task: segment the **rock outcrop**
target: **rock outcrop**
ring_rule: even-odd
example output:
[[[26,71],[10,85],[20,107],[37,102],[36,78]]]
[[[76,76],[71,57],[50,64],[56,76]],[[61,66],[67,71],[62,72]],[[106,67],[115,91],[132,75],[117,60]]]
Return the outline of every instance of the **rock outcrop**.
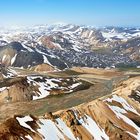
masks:
[[[32,68],[35,70],[33,71],[42,72],[48,72],[56,70],[53,66],[46,64],[41,64],[34,67],[36,68]]]
[[[8,102],[27,101],[35,100],[45,98],[48,96],[55,95],[65,94],[80,90],[85,89],[90,87],[90,84],[86,84],[88,85],[83,87],[84,84],[85,86],[85,82],[80,81],[75,78],[55,78],[47,76],[39,75],[28,75],[30,76],[20,77],[8,78],[1,81],[0,90],[0,103]]]

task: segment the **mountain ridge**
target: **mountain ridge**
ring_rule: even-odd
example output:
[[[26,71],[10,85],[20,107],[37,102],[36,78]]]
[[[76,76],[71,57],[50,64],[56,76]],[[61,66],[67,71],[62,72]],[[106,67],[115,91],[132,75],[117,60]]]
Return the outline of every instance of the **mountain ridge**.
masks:
[[[50,65],[59,69],[63,69],[75,66],[102,68],[111,67],[118,67],[122,65],[136,67],[140,65],[139,59],[140,35],[140,29],[138,28],[109,27],[107,28],[96,28],[85,26],[78,26],[70,24],[65,25],[39,26],[31,27],[24,29],[18,29],[15,33],[15,30],[11,31],[6,31],[1,33],[0,42],[0,48],[1,60],[5,59],[8,61],[8,65],[12,65],[16,67],[24,67],[26,68],[39,65],[45,63]],[[27,63],[27,64],[20,58],[24,57]],[[3,56],[6,51],[8,56]],[[11,63],[10,60],[6,59],[13,59]],[[15,53],[15,57],[11,54]]]
[[[28,139],[40,140],[45,139],[73,139],[71,140],[78,139],[87,139],[88,140],[93,138],[99,140],[99,139],[103,140],[104,138],[105,140],[112,139],[110,140],[117,139],[129,139],[131,140],[138,139],[140,130],[138,126],[139,126],[140,111],[139,104],[137,106],[136,100],[132,100],[130,96],[132,91],[137,91],[139,85],[140,77],[135,77],[127,80],[123,82],[114,90],[112,94],[95,100],[91,102],[87,103],[68,109],[59,111],[55,113],[46,113],[44,116],[37,118],[31,115],[23,116],[17,115],[1,124],[0,134],[0,138],[6,140],[17,137],[17,138]],[[105,117],[98,117],[103,116]]]

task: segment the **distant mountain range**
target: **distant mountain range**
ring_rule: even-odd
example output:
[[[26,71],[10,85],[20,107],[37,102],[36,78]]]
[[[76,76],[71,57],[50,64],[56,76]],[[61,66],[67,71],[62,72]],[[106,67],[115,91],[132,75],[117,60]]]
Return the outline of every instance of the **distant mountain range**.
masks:
[[[6,29],[2,28],[0,31],[0,60],[7,66],[21,67],[28,68],[35,67],[44,63],[56,69],[63,69],[75,66],[88,67],[93,67],[97,68],[98,67],[105,68],[125,66],[130,66],[139,67],[140,63],[140,28],[112,27],[96,28],[89,26],[81,26],[69,24],[56,24],[52,25],[42,25],[34,26],[26,28],[16,28]]]

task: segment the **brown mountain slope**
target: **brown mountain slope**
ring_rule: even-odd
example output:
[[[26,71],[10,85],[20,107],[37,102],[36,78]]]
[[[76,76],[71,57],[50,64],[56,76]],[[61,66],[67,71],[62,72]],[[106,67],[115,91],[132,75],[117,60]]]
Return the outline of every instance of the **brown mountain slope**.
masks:
[[[0,127],[0,140],[16,140],[20,139],[29,140],[43,140],[41,139],[50,140],[58,140],[62,139],[69,140],[79,139],[86,140],[90,140],[94,139],[99,140],[126,140],[124,139],[131,140],[140,139],[140,105],[137,99],[136,102],[136,97],[140,97],[139,93],[140,77],[135,77],[123,82],[113,91],[112,95],[106,96],[88,103],[85,103],[76,107],[71,108],[66,110],[62,110],[58,112],[54,113],[46,113],[43,117],[24,116],[15,116],[12,118],[5,121]],[[137,93],[136,95],[133,93]]]

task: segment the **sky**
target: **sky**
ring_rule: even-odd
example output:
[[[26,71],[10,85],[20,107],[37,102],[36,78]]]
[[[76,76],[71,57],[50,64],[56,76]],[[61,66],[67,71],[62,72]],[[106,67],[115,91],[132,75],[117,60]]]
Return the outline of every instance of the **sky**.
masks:
[[[27,25],[43,24],[64,23],[69,23],[86,25],[101,26],[140,26],[140,0],[1,0],[0,3],[0,25],[10,26],[15,25],[20,25],[22,26]]]

